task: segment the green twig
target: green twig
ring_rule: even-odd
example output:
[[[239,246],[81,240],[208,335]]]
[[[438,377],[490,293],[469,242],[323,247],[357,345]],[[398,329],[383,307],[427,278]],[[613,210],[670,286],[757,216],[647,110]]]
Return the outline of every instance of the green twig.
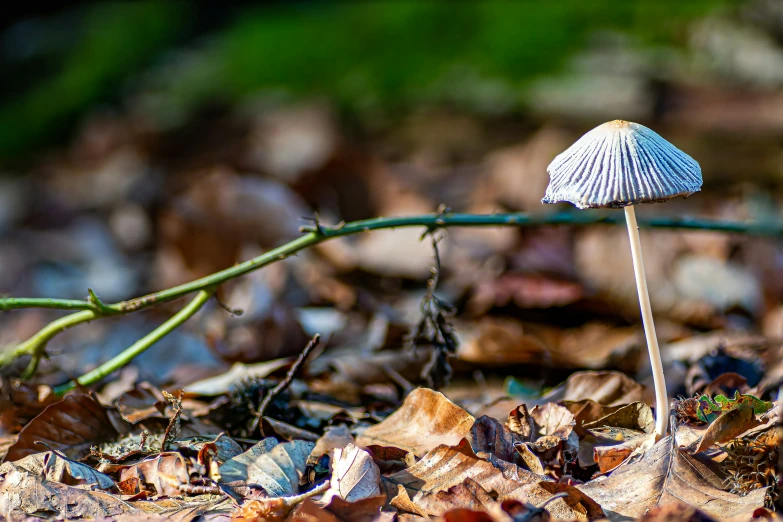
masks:
[[[624,214],[615,212],[584,212],[532,215],[521,213],[473,214],[438,213],[404,217],[377,218],[341,224],[335,227],[325,227],[315,219],[315,224],[305,228],[303,236],[252,259],[200,279],[138,298],[111,304],[104,303],[90,290],[88,299],[83,301],[40,298],[0,298],[0,311],[27,308],[44,308],[81,311],[57,320],[47,326],[27,341],[0,355],[0,366],[26,353],[34,356],[25,374],[29,376],[34,372],[44,352],[45,345],[53,336],[70,326],[100,317],[130,313],[180,298],[191,293],[217,287],[226,282],[330,239],[375,230],[408,227],[425,227],[430,233],[438,228],[457,227],[527,226],[624,224]],[[695,218],[658,217],[639,221],[640,225],[647,228],[689,229],[777,237],[783,237],[783,225],[732,222]]]
[[[88,386],[97,382],[131,362],[135,358],[185,322],[204,306],[214,293],[216,289],[201,290],[191,302],[176,314],[150,333],[110,360],[78,378],[55,388],[55,393],[62,394],[73,389],[78,385]]]

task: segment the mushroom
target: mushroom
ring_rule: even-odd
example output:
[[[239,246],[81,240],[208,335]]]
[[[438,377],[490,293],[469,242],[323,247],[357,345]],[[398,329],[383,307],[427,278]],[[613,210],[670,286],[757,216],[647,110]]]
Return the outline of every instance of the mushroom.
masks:
[[[642,253],[634,207],[638,203],[663,202],[678,196],[686,197],[700,190],[702,183],[701,169],[697,162],[650,129],[642,125],[622,120],[615,120],[603,124],[590,131],[554,159],[547,169],[551,179],[542,203],[569,202],[579,208],[624,208],[632,253],[633,264],[643,322],[654,380],[656,403],[655,433],[658,440],[666,434],[669,406],[660,353],[655,330],[644,270]]]

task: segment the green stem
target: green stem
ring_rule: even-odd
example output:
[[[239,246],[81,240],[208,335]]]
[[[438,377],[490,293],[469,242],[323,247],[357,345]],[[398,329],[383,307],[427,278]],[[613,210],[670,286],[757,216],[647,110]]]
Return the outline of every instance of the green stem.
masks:
[[[105,304],[90,290],[88,299],[83,301],[40,298],[0,298],[0,311],[25,308],[49,308],[81,311],[57,320],[47,326],[30,339],[0,355],[0,366],[22,355],[33,354],[33,359],[24,375],[29,376],[35,371],[48,341],[55,335],[67,327],[99,317],[130,313],[180,298],[191,293],[217,287],[221,284],[330,239],[374,230],[410,227],[424,227],[430,231],[440,228],[455,227],[586,225],[611,225],[624,224],[624,214],[613,211],[583,211],[541,215],[531,215],[522,213],[474,214],[441,213],[401,217],[377,218],[352,222],[338,227],[324,227],[316,223],[306,234],[250,260],[191,282],[134,299],[113,304]],[[695,218],[658,217],[639,221],[642,227],[699,230],[779,237],[783,237],[783,225],[732,222]]]
[[[170,333],[186,321],[205,305],[215,292],[214,288],[201,290],[191,302],[168,320],[150,333],[110,360],[75,380],[59,386],[54,389],[56,394],[63,394],[73,389],[78,385],[83,386],[89,386],[101,380],[115,371],[130,363],[133,359],[148,349],[154,344]]]
[[[218,285],[289,256],[299,251],[330,239],[373,230],[410,227],[425,227],[429,229],[453,227],[531,226],[572,225],[624,225],[624,215],[617,212],[584,211],[576,213],[570,212],[537,216],[521,213],[477,214],[430,214],[402,217],[379,218],[357,221],[333,228],[320,226],[315,230],[253,259],[191,282],[145,296],[113,304],[106,304],[90,299],[84,301],[35,298],[0,298],[0,311],[23,308],[55,308],[67,310],[91,310],[101,315],[130,313],[157,304],[173,300],[210,286]],[[783,237],[783,225],[733,222],[696,218],[658,217],[638,220],[641,228],[663,228],[700,230],[777,237]]]

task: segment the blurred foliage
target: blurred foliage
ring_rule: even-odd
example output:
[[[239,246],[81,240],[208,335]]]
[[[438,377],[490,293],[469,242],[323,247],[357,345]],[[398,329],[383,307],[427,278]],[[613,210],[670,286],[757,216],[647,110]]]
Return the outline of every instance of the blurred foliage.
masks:
[[[292,95],[323,95],[350,109],[389,110],[421,102],[451,102],[481,109],[482,96],[505,100],[501,107],[483,107],[489,110],[506,110],[523,105],[522,88],[529,79],[556,70],[594,31],[605,29],[629,32],[643,44],[676,45],[685,23],[715,8],[736,3],[730,0],[642,0],[619,2],[612,0],[561,0],[554,2],[484,2],[470,3],[390,2],[324,4],[292,4],[243,8],[223,27],[213,27],[209,35],[187,47],[189,52],[170,56],[153,72],[146,101],[149,112],[176,124],[204,103],[215,100],[231,102],[264,89]],[[175,42],[198,6],[172,3],[105,3],[82,8],[75,39],[64,55],[57,70],[37,79],[22,95],[6,101],[0,109],[0,155],[5,156],[28,149],[90,104],[112,96],[123,79],[148,66],[150,60]]]

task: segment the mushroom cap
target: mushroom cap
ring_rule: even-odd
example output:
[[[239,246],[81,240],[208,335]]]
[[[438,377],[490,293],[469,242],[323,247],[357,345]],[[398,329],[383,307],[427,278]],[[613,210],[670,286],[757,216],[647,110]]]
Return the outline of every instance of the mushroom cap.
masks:
[[[570,202],[580,209],[608,207],[619,208],[640,203],[662,202],[678,196],[686,197],[700,190],[702,183],[701,168],[696,161],[656,133],[643,125],[622,120],[615,120],[603,124],[588,132],[553,160],[547,169],[551,179],[542,203]]]

